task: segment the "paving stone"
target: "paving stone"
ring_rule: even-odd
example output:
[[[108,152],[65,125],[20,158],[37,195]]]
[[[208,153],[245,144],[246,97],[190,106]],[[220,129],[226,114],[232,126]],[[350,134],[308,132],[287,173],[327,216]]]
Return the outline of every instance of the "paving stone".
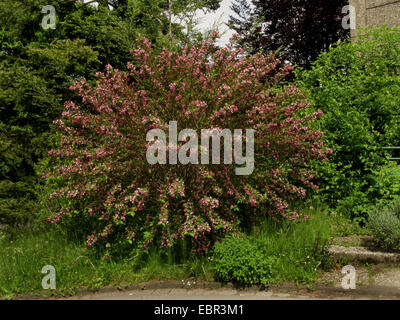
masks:
[[[338,258],[349,259],[352,263],[353,261],[360,262],[365,261],[381,263],[396,263],[400,262],[400,253],[390,253],[386,252],[374,251],[364,247],[346,247],[342,246],[332,245],[328,249],[334,258]]]

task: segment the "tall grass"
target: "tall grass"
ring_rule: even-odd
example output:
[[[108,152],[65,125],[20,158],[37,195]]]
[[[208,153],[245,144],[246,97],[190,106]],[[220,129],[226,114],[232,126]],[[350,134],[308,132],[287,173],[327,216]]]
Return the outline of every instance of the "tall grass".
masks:
[[[186,254],[184,250],[177,251],[164,255],[154,248],[150,250],[149,254],[140,256],[114,260],[104,260],[93,252],[87,250],[85,244],[69,240],[61,234],[53,231],[33,232],[22,235],[11,241],[2,236],[0,240],[0,297],[11,298],[18,294],[57,295],[70,295],[83,288],[94,289],[108,285],[123,286],[153,279],[171,279],[182,280],[191,277],[197,277],[211,279],[210,270],[206,259]],[[55,266],[56,274],[56,290],[42,290],[42,279],[47,275],[40,272],[45,265]]]
[[[327,210],[323,207],[306,207],[301,209],[302,213],[311,216],[307,221],[298,223],[286,222],[279,224],[270,221],[266,221],[249,236],[253,239],[264,242],[267,247],[270,254],[276,256],[278,260],[275,266],[275,277],[272,282],[290,281],[301,282],[312,282],[318,277],[318,270],[330,267],[330,263],[326,248],[329,243],[331,236],[331,219]]]
[[[317,279],[319,270],[329,268],[331,264],[326,250],[331,236],[331,230],[329,213],[324,207],[309,208],[305,207],[300,210],[311,217],[306,221],[297,223],[286,221],[279,223],[270,220],[266,220],[249,233],[236,236],[230,236],[218,243],[213,259],[217,280],[237,282],[245,286],[244,279],[250,279],[252,284],[258,283],[280,283],[286,281],[301,283],[311,283]],[[264,268],[269,268],[266,274]],[[242,261],[239,265],[235,261]],[[265,264],[266,260],[272,263]]]
[[[190,246],[184,242],[166,252],[160,252],[156,245],[149,249],[149,253],[138,256],[132,255],[125,258],[103,260],[101,256],[87,250],[85,244],[67,237],[54,230],[42,232],[31,232],[20,235],[13,240],[8,239],[0,234],[0,297],[10,298],[18,294],[63,295],[72,295],[80,288],[94,289],[108,285],[123,286],[150,280],[174,279],[178,280],[201,279],[212,281],[214,277],[214,261],[210,261],[207,257],[200,257],[192,254]],[[258,243],[262,242],[267,248],[267,253],[276,257],[274,277],[271,282],[278,283],[283,281],[312,282],[317,276],[318,270],[325,266],[327,261],[325,247],[331,235],[330,225],[332,220],[329,216],[326,209],[319,207],[312,208],[306,207],[300,210],[311,217],[308,221],[297,224],[287,222],[280,225],[267,220],[244,237],[249,240]],[[42,290],[42,278],[47,275],[40,273],[44,265],[51,265],[55,267],[56,273],[56,290]]]

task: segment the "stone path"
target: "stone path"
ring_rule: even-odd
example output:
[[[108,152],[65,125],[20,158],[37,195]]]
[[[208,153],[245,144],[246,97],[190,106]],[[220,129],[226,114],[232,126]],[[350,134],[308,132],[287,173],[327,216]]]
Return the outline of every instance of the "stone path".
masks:
[[[344,276],[339,268],[322,274],[313,288],[300,288],[293,284],[289,283],[271,286],[265,289],[255,287],[244,289],[236,289],[232,285],[220,288],[220,284],[212,283],[198,283],[192,288],[183,288],[179,281],[154,281],[143,284],[139,284],[124,290],[119,290],[115,288],[105,288],[95,293],[84,293],[66,298],[68,300],[336,300],[372,300],[383,299],[400,300],[400,265],[376,264],[378,265],[355,265],[356,273],[356,289],[343,289],[341,283]]]
[[[274,291],[245,291],[233,289],[213,289],[209,290],[201,289],[162,289],[117,291],[101,292],[81,295],[65,298],[67,300],[166,300],[261,300],[382,300],[400,300],[400,288],[368,286],[349,291],[330,287],[319,287],[312,291],[285,289],[281,289]]]
[[[312,298],[302,295],[294,295],[287,293],[275,293],[267,291],[254,292],[238,291],[234,289],[212,289],[208,290],[204,289],[156,289],[152,290],[142,290],[118,291],[92,294],[67,298],[67,300],[164,300],[162,301],[171,300],[309,300]]]

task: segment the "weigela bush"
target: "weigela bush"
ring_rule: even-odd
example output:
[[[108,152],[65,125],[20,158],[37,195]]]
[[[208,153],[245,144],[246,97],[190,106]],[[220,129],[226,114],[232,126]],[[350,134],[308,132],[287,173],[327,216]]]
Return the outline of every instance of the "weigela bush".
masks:
[[[61,119],[55,121],[62,134],[59,147],[50,151],[52,169],[45,173],[51,191],[49,197],[53,214],[47,218],[54,223],[65,223],[87,232],[87,244],[110,248],[123,244],[145,249],[155,240],[163,247],[168,247],[185,238],[190,240],[197,252],[205,252],[219,236],[238,228],[242,220],[255,222],[260,217],[270,216],[276,219],[297,219],[299,214],[291,210],[288,201],[306,196],[306,189],[318,187],[312,183],[313,173],[305,168],[309,160],[326,160],[327,150],[323,147],[322,132],[310,129],[310,125],[322,112],[308,112],[310,105],[295,86],[285,84],[285,79],[292,69],[271,56],[256,55],[245,58],[242,50],[231,46],[221,49],[215,46],[216,34],[209,39],[179,52],[173,52],[166,49],[157,54],[153,52],[151,43],[145,39],[140,40],[137,48],[132,51],[133,58],[125,73],[108,66],[106,73],[97,73],[98,83],[93,87],[84,80],[78,81],[72,88],[83,98],[80,105],[67,102]],[[168,134],[170,121],[177,121],[178,129],[190,128],[199,133],[201,129],[255,129],[255,166],[252,175],[240,176],[235,174],[236,164],[160,164],[150,165],[146,159],[146,151],[150,144],[146,140],[146,132],[157,127]],[[243,134],[243,147],[247,143]]]

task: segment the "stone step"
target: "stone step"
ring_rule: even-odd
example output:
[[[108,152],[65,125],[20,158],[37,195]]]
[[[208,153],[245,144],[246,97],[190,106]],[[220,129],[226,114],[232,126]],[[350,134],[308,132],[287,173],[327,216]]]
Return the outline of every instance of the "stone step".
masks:
[[[349,247],[334,245],[328,247],[328,250],[334,259],[346,259],[350,262],[364,262],[387,263],[400,263],[400,253],[383,252],[374,250],[364,247]]]

